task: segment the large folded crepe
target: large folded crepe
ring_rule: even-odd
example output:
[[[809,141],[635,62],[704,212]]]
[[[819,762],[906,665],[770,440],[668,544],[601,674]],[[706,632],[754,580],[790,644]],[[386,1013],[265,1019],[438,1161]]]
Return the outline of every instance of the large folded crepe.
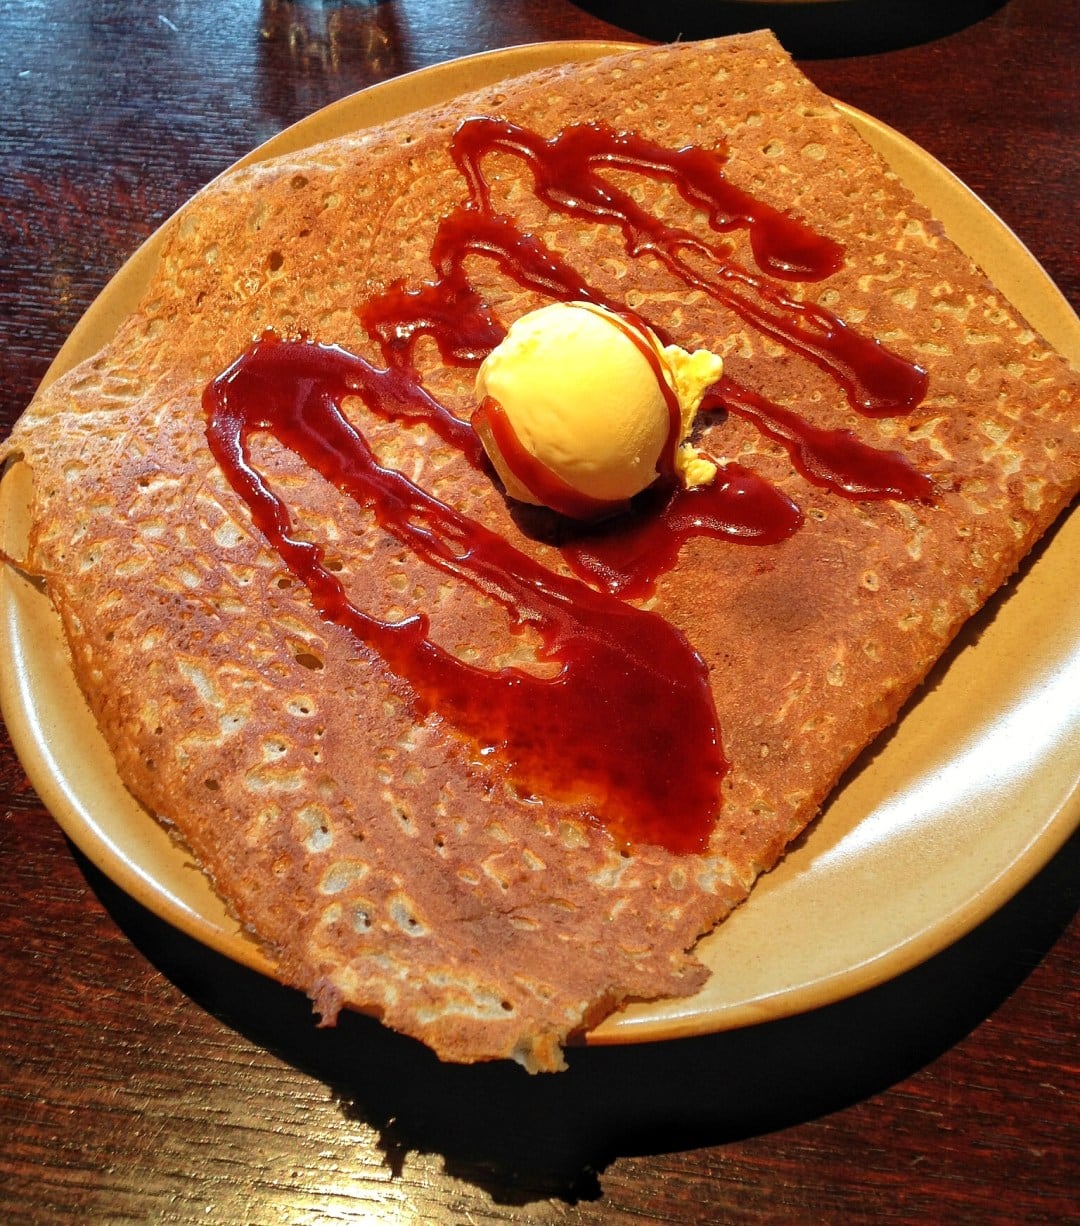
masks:
[[[538,72],[380,127],[225,176],[176,218],[146,298],[104,350],[39,394],[0,449],[0,462],[21,456],[33,473],[32,535],[24,567],[42,576],[63,621],[76,674],[131,792],[187,845],[241,921],[270,949],[283,979],[308,991],[328,1023],[344,1005],[374,1014],[453,1061],[513,1057],[532,1069],[560,1068],[562,1044],[625,1001],[693,993],[706,974],[691,951],[814,816],[846,766],[888,723],[953,638],[1075,495],[1080,481],[1080,379],[1026,324],[767,34],[649,49]],[[848,497],[805,478],[784,444],[735,412],[710,414],[697,441],[706,450],[760,474],[799,506],[803,526],[775,545],[696,535],[638,605],[672,625],[705,661],[728,769],[705,846],[688,850],[619,836],[572,799],[529,794],[440,711],[425,708],[385,660],[320,610],[261,530],[207,445],[204,389],[264,332],[340,346],[379,367],[386,359],[362,311],[394,285],[417,289],[435,278],[431,252],[438,225],[470,197],[449,143],[462,119],[493,116],[550,140],[574,125],[601,123],[668,148],[727,149],[727,180],[841,245],[840,268],[817,282],[787,281],[784,293],[822,307],[928,373],[926,396],[909,412],[878,417],[855,411],[834,376],[680,277],[608,220],[582,221],[541,198],[528,163],[496,152],[487,171],[494,207],[564,260],[604,299],[629,307],[678,344],[721,351],[736,382],[815,423],[901,455],[935,490],[927,499]],[[319,544],[352,605],[384,621],[427,615],[431,640],[477,667],[552,671],[537,638],[497,600],[411,549],[270,434],[250,439],[253,463],[291,508],[294,537]],[[511,508],[494,480],[424,423],[384,417],[354,397],[345,407],[382,462],[554,571],[566,573],[558,546]],[[704,209],[689,207],[666,180],[613,167],[609,176],[655,216],[716,241]],[[472,412],[474,365],[449,362],[423,337],[412,354],[427,391],[463,420]],[[547,299],[484,258],[469,260],[469,277],[501,326]],[[739,267],[756,268],[745,226],[722,235]]]

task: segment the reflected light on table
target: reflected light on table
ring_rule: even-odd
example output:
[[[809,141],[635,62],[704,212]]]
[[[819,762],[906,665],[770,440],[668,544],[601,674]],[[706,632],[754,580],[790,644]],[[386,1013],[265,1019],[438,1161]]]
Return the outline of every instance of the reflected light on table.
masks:
[[[269,96],[264,100],[269,110],[288,123],[326,103],[328,83],[333,90],[334,78],[346,83],[349,91],[392,77],[404,69],[395,5],[378,0],[263,0],[259,23],[261,71],[260,79]]]
[[[423,1185],[412,1178],[403,1179],[373,1162],[369,1142],[357,1145],[358,1164],[354,1174],[340,1160],[346,1148],[339,1141],[324,1155],[334,1160],[317,1169],[305,1168],[298,1173],[297,1186],[281,1185],[264,1192],[258,1206],[275,1214],[274,1220],[299,1225],[332,1222],[357,1222],[367,1226],[421,1226],[433,1221],[430,1211],[425,1213],[417,1202],[425,1198]],[[233,1194],[204,1206],[208,1222],[229,1221],[244,1222],[260,1220],[253,1215],[249,1195],[238,1187]]]

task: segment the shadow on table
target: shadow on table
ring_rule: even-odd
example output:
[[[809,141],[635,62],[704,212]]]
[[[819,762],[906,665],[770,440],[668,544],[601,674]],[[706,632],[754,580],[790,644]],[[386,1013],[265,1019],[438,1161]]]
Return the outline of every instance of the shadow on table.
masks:
[[[1000,9],[1007,0],[823,0],[817,3],[759,0],[673,0],[659,4],[654,0],[575,0],[577,6],[630,32],[659,41],[688,40],[768,28],[774,32],[788,51],[798,58],[835,58],[887,51],[930,41],[958,31]]]
[[[814,1119],[863,1100],[907,1077],[943,1053],[994,1011],[1036,966],[1080,906],[1080,836],[1076,836],[1016,898],[956,945],[890,983],[811,1014],[702,1038],[631,1047],[571,1050],[569,1073],[531,1077],[512,1064],[455,1067],[441,1064],[422,1046],[360,1016],[343,1014],[336,1029],[316,1029],[307,999],[211,952],[153,917],[82,860],[83,870],[110,913],[145,955],[186,994],[230,1027],[331,1088],[346,1115],[375,1129],[388,1164],[397,1173],[410,1151],[440,1154],[448,1174],[480,1186],[498,1203],[523,1204],[547,1197],[573,1202],[600,1196],[599,1174],[618,1157],[713,1147]]]

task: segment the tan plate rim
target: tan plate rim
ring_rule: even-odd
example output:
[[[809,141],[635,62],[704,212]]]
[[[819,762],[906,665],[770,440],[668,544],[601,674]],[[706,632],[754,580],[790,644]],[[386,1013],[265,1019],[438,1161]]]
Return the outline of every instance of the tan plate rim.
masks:
[[[1026,634],[1033,604],[1061,599],[1060,558],[1080,557],[1080,517],[1073,515],[1025,575],[1022,585],[979,621],[979,642],[959,646],[945,675],[905,716],[897,733],[855,773],[805,840],[757,887],[754,900],[702,944],[702,954],[714,975],[702,993],[686,1000],[632,1004],[588,1035],[592,1043],[627,1043],[711,1032],[785,1016],[830,1003],[896,976],[944,948],[995,911],[1050,859],[1080,822],[1080,757],[1067,743],[1080,741],[1080,714],[1074,701],[1059,724],[1045,727],[1032,765],[1041,773],[1012,780],[1022,812],[1008,853],[999,853],[923,915],[895,916],[869,933],[867,947],[810,951],[799,971],[770,975],[769,954],[803,927],[799,913],[784,915],[786,893],[812,898],[814,881],[837,874],[858,887],[860,842],[878,819],[873,794],[874,778],[892,770],[903,786],[923,786],[925,758],[934,757],[933,770],[964,770],[956,764],[995,735],[1006,706],[1025,697],[998,642],[1018,618]],[[202,876],[115,779],[103,779],[100,791],[85,788],[86,773],[109,775],[112,761],[72,690],[74,679],[56,681],[66,667],[57,621],[44,595],[7,569],[0,573],[0,703],[16,752],[37,792],[68,836],[115,883],[174,927],[240,963],[273,976],[274,966],[255,942],[238,930]],[[873,118],[841,103],[840,108],[919,196],[929,196],[959,245],[979,255],[1000,286],[1048,338],[1080,364],[1080,321],[1015,235],[947,170],[916,145]],[[251,163],[450,98],[463,91],[538,68],[634,48],[640,44],[580,41],[532,44],[483,53],[397,77],[333,103],[282,132],[237,163]],[[153,267],[168,221],[135,252],[92,304],[49,367],[43,385],[96,350],[131,308]],[[921,724],[938,716],[942,691],[976,692],[988,670],[1008,674],[967,737],[937,737],[930,751]],[[1057,622],[1035,665],[1041,678],[1080,665],[1080,622],[1055,605]],[[22,507],[7,477],[0,489],[0,543],[9,539]],[[176,859],[176,875],[164,880],[153,864],[162,854]],[[68,688],[61,698],[43,690],[45,680]],[[120,811],[127,805],[135,810],[126,829]],[[1025,805],[1033,777],[1040,795]],[[940,839],[942,830],[930,818],[926,829]]]

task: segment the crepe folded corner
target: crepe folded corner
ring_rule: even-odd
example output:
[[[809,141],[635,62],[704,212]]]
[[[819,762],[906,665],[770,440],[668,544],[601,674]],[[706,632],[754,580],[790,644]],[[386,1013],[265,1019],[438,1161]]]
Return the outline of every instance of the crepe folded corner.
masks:
[[[78,680],[130,792],[185,843],[240,921],[269,949],[283,980],[310,993],[325,1023],[346,1007],[373,1014],[454,1062],[513,1057],[532,1070],[561,1068],[563,1045],[627,1001],[693,994],[707,974],[692,951],[814,817],[848,764],[891,721],[963,624],[1010,575],[1080,487],[1080,377],[1028,325],[767,33],[620,53],[530,74],[374,128],[224,175],[176,216],[144,299],[103,350],[41,391],[0,448],[0,462],[21,457],[33,475],[28,568],[43,577],[64,626]],[[422,697],[423,684],[328,607],[329,578],[344,606],[383,626],[422,626],[424,643],[482,673],[552,677],[562,664],[498,584],[462,580],[463,545],[440,556],[387,526],[387,510],[353,494],[279,431],[252,428],[243,439],[251,469],[289,512],[288,538],[315,560],[324,597],[285,556],[208,437],[207,389],[259,340],[338,347],[378,374],[394,363],[457,422],[468,423],[483,338],[450,355],[429,317],[380,335],[370,306],[397,295],[500,330],[526,311],[583,287],[597,300],[633,311],[671,342],[722,353],[730,388],[700,420],[694,445],[766,483],[797,509],[799,526],[771,544],[692,534],[647,594],[617,599],[673,628],[704,663],[726,766],[709,830],[698,848],[627,837],[598,819],[591,799],[526,786],[480,736]],[[431,417],[389,411],[354,386],[341,410],[381,466],[575,591],[561,538],[519,513],[461,438]],[[893,413],[859,401],[837,359],[822,356],[827,321],[926,374],[923,396]],[[921,495],[860,490],[809,461],[807,437],[870,449],[924,479]],[[551,187],[553,152],[567,133],[607,134],[588,183],[607,185],[591,214]],[[804,277],[762,238],[765,215],[833,244],[836,267]],[[669,158],[682,149],[702,150],[754,207],[721,216]],[[478,239],[455,261],[447,255],[448,218],[478,224],[529,239],[529,257]],[[473,163],[460,157],[462,125],[483,121],[500,134]]]

